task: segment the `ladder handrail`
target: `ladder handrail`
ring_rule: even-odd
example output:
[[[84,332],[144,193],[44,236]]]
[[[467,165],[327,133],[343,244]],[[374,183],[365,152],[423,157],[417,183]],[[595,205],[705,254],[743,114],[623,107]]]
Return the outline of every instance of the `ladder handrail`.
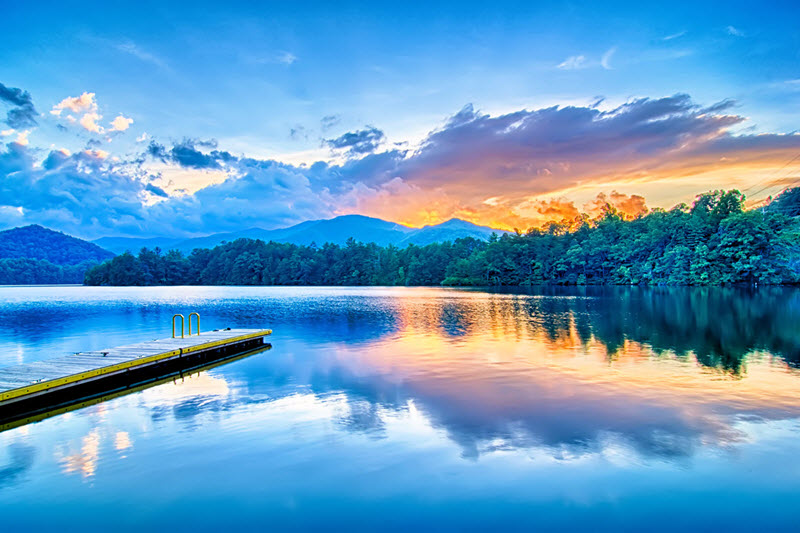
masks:
[[[181,338],[185,338],[184,335],[184,331],[185,319],[183,315],[181,314],[175,314],[172,318],[172,338],[176,338],[175,323],[175,321],[176,317],[180,317],[181,321]]]
[[[200,335],[200,317],[199,313],[195,312],[193,312],[188,315],[188,335],[191,336],[192,334],[192,315],[196,316],[197,320],[197,335]]]

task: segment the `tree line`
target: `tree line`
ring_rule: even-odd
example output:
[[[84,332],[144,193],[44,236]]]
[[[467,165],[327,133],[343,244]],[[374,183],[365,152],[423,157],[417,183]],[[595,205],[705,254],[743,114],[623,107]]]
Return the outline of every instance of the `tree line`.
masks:
[[[14,258],[10,259],[0,259],[0,285],[54,284],[84,284],[86,271],[97,265],[97,261],[87,261],[72,265],[62,265],[54,264],[47,260],[27,258]]]
[[[469,238],[423,246],[387,247],[350,240],[343,246],[328,243],[309,246],[241,239],[209,249],[196,249],[186,257],[180,252],[143,249],[136,255],[125,253],[88,270],[84,279],[86,285],[371,285],[524,286],[548,284],[565,285],[691,285],[784,284],[800,282],[800,189],[791,189],[764,208],[744,210],[744,196],[738,191],[716,191],[700,195],[692,206],[681,204],[669,210],[657,209],[630,220],[609,205],[595,220],[585,216],[514,234],[491,237],[488,242]]]

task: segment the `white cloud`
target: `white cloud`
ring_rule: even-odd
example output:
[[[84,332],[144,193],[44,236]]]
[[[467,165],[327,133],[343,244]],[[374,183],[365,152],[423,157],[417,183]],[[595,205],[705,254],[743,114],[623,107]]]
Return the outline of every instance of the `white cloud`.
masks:
[[[604,53],[601,59],[601,65],[604,69],[608,70],[612,69],[610,62],[611,59],[615,53],[618,47],[611,47],[608,51]]]
[[[574,70],[584,68],[586,67],[586,57],[582,55],[575,56],[570,56],[556,67],[563,70]]]
[[[728,25],[726,29],[727,33],[733,36],[740,37],[744,37],[745,35],[742,31],[731,25]]]
[[[140,136],[136,138],[136,142],[138,143],[145,142],[149,137],[149,135],[145,132],[143,132]]]
[[[0,136],[4,137],[9,136],[14,134],[16,130],[12,128],[13,129],[1,130],[0,132]]]
[[[132,123],[133,123],[133,119],[124,117],[121,113],[111,122],[112,130],[117,131],[122,131],[127,130]]]
[[[297,61],[297,56],[287,51],[282,51],[277,55],[276,60],[281,63],[288,65],[290,65]]]
[[[666,36],[661,39],[664,41],[668,41],[676,39],[681,37],[687,34],[686,30],[679,32]]]
[[[143,61],[151,63],[163,69],[169,69],[163,60],[151,53],[144,50],[136,44],[130,41],[115,45],[115,48],[120,51],[131,55]]]
[[[30,134],[30,130],[24,130],[26,131],[22,131],[18,132],[17,136],[16,143],[21,145],[26,147],[29,143],[28,136]]]
[[[99,124],[103,117],[99,112],[99,107],[96,98],[96,94],[92,92],[85,92],[79,96],[66,98],[54,106],[50,112],[53,116],[62,117],[63,110],[68,110],[80,116],[80,118],[68,113],[64,118],[71,123],[77,123],[86,130],[93,133],[101,134],[106,133],[106,129]],[[111,127],[109,131],[122,131],[127,130],[134,120],[125,117],[120,113],[114,120],[110,122]]]

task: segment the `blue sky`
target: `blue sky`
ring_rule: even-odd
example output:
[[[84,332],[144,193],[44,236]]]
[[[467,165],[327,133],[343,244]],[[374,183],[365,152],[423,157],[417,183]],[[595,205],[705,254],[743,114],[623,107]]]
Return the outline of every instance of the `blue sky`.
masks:
[[[159,233],[168,219],[201,233],[257,226],[270,227],[355,211],[417,225],[457,216],[503,227],[536,224],[554,202],[581,210],[599,195],[642,196],[650,207],[668,207],[710,188],[738,187],[756,192],[772,178],[793,178],[782,167],[800,148],[800,70],[800,32],[795,28],[800,8],[787,2],[757,7],[744,3],[579,3],[575,2],[388,5],[277,4],[255,7],[248,3],[139,3],[128,8],[90,2],[74,5],[41,3],[5,5],[0,38],[0,84],[28,93],[36,111],[35,126],[0,124],[5,150],[0,157],[0,171],[7,176],[0,204],[0,226],[38,222],[83,235]],[[621,108],[632,118],[641,110],[631,102],[653,101],[687,94],[678,108],[661,111],[616,136],[622,167],[596,153],[597,171],[579,155],[608,137],[602,130],[585,137],[577,130],[558,131],[578,114],[562,113],[552,118],[540,111],[555,107],[597,111],[588,119],[592,129]],[[538,125],[525,137],[503,139],[492,152],[471,163],[472,173],[456,166],[461,151],[493,144],[497,136],[481,139],[488,129],[525,110]],[[654,138],[639,146],[638,128],[666,118],[676,123],[665,129],[661,152]],[[167,155],[184,146],[207,157],[205,166]],[[85,93],[94,94],[87,105],[72,103],[54,115],[54,106]],[[51,152],[63,149],[66,159],[48,169],[41,166]],[[66,190],[76,202],[53,199],[45,184]],[[469,104],[472,110],[469,128],[452,120]],[[81,203],[104,211],[88,218],[78,210]],[[8,99],[0,103],[0,116],[18,104]],[[456,127],[467,137],[434,135]],[[705,121],[709,114],[720,118],[712,132]],[[263,204],[273,204],[276,216],[263,215]],[[38,182],[37,198],[23,197]],[[103,117],[80,124],[88,112]],[[716,145],[695,149],[712,136]],[[541,148],[561,143],[557,154]],[[229,154],[228,160],[214,159],[213,152]],[[510,151],[512,142],[530,148]],[[515,167],[506,180],[503,168]],[[781,190],[778,183],[763,194]],[[247,205],[256,196],[262,205]]]

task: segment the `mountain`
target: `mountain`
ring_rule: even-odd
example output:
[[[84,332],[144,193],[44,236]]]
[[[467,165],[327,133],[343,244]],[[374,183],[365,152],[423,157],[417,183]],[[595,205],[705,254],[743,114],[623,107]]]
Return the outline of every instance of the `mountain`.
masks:
[[[86,269],[115,256],[114,254],[92,243],[36,225],[0,231],[0,285],[19,284],[82,283]]]
[[[127,250],[135,253],[143,247],[153,248],[157,246],[163,250],[176,249],[189,254],[194,248],[211,248],[224,242],[228,242],[241,238],[246,238],[305,245],[315,243],[320,246],[327,242],[343,245],[351,237],[358,241],[366,243],[373,242],[382,246],[392,245],[403,247],[411,244],[422,245],[468,237],[487,240],[492,233],[502,234],[507,232],[453,218],[441,224],[426,226],[422,228],[412,228],[380,219],[359,215],[344,215],[330,219],[308,221],[286,228],[271,230],[252,228],[238,232],[222,233],[182,240],[166,238],[137,239],[133,238],[102,238],[93,242],[117,253],[121,253]]]
[[[449,241],[453,241],[457,239],[470,237],[482,240],[488,240],[492,233],[502,234],[507,232],[484,226],[480,226],[466,221],[454,218],[437,225],[428,225],[413,231],[400,243],[404,246],[410,244],[421,246],[438,242]]]
[[[89,242],[37,225],[32,225],[23,227],[0,231],[0,259],[8,259],[23,258],[41,260],[45,260],[55,265],[75,265],[88,261],[97,263],[112,258],[114,254],[93,243]]]
[[[313,242],[319,245],[326,243],[343,244],[351,237],[358,241],[367,243],[372,242],[384,246],[391,244],[396,244],[406,236],[413,228],[375,218],[359,215],[345,215],[330,219],[304,222],[286,229],[277,230],[270,236],[271,240],[301,245],[308,245]]]

